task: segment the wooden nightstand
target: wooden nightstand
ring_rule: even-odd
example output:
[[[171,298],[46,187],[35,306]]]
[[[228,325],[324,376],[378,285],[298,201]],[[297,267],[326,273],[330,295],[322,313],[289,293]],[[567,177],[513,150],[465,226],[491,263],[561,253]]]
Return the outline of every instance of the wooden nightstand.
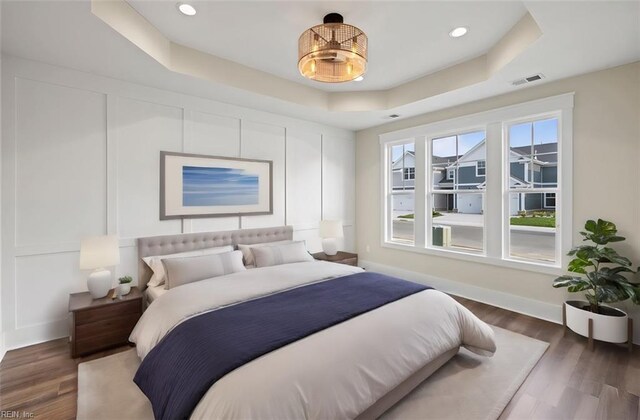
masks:
[[[327,255],[323,252],[312,254],[312,256],[317,260],[327,261],[337,263],[348,265],[357,266],[358,260],[358,254],[340,251],[336,255],[330,256]]]
[[[143,308],[143,296],[137,287],[132,287],[130,293],[120,299],[111,299],[112,291],[104,298],[93,300],[88,292],[71,294],[69,300],[69,310],[73,316],[70,335],[71,339],[71,356],[74,358],[112,347],[128,344],[128,337],[142,314]]]

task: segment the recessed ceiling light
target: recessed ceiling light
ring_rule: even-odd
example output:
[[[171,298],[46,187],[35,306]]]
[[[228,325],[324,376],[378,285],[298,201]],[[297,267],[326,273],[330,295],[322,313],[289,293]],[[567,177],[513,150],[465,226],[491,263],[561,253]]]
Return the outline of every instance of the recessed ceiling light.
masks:
[[[364,79],[364,77],[362,76],[360,76],[354,79],[353,80],[353,81],[358,82],[363,81]]]
[[[450,37],[455,38],[461,37],[465,35],[468,31],[469,30],[465,27],[458,27],[454,29],[449,33],[449,35]]]
[[[185,3],[178,3],[177,7],[179,11],[183,14],[187,16],[193,16],[197,13],[195,9],[192,5]]]

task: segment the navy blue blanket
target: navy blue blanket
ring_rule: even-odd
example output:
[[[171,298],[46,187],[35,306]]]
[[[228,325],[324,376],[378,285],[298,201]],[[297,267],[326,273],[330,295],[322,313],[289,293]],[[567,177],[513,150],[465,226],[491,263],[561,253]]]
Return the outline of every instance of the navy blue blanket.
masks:
[[[399,299],[429,288],[422,285],[375,273],[364,272],[297,288],[224,308],[197,316],[182,323],[172,330],[144,359],[135,376],[134,381],[150,400],[156,419],[185,419],[189,417],[203,396],[215,382],[231,371],[265,354],[317,332]]]

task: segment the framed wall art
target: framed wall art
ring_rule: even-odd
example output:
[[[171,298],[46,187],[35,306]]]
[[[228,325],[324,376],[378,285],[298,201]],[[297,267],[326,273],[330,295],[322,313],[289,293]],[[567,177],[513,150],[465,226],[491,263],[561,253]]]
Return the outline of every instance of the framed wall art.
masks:
[[[272,200],[272,161],[189,154],[163,151],[160,154],[160,220],[170,219],[216,217],[240,215],[264,215],[273,213]]]

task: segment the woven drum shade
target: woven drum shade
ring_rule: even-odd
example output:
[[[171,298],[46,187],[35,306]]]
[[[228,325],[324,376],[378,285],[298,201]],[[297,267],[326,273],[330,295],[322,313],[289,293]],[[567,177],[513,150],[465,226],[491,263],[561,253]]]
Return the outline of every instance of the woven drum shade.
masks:
[[[325,23],[313,27],[305,31],[299,38],[299,58],[298,67],[300,72],[304,77],[322,82],[336,83],[352,81],[365,73],[367,64],[367,36],[363,31],[354,26],[342,23],[342,17],[336,13],[325,16]]]

